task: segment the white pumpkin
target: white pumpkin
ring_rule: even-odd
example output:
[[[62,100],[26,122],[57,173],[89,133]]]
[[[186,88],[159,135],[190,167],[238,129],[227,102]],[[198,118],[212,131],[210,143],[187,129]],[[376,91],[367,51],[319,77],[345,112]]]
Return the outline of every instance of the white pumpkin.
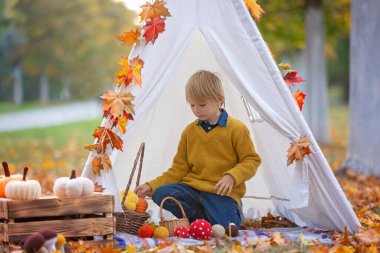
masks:
[[[36,180],[26,180],[26,176],[28,171],[27,167],[24,168],[23,180],[21,181],[12,181],[8,183],[5,190],[7,198],[17,200],[30,200],[39,199],[41,196],[41,187],[40,183]]]
[[[89,196],[93,194],[94,190],[94,186],[93,182],[89,179],[84,177],[76,177],[76,175],[75,170],[73,170],[70,178],[66,177],[58,178],[55,182],[53,189],[54,194],[59,198],[64,197],[72,197]]]

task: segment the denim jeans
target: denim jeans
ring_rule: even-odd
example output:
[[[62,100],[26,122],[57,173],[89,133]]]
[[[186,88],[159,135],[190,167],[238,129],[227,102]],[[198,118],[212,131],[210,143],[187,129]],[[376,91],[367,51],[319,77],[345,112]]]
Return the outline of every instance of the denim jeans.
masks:
[[[204,219],[210,222],[212,225],[219,224],[225,227],[230,223],[234,223],[240,228],[241,217],[240,214],[239,207],[235,200],[227,196],[222,196],[212,193],[199,191],[185,184],[179,183],[175,183],[162,186],[157,188],[152,197],[153,200],[158,206],[165,197],[170,196],[176,198],[181,204],[190,223],[197,219]],[[171,199],[165,201],[163,208],[169,211],[178,218],[182,218],[183,216],[179,206]]]

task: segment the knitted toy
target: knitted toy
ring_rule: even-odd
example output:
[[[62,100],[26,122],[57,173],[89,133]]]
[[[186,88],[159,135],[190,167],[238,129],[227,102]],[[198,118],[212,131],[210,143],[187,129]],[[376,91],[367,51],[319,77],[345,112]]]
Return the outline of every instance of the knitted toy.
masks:
[[[174,231],[174,236],[182,238],[189,238],[189,232],[187,228],[183,226],[179,226],[181,227],[177,227]]]
[[[189,233],[192,238],[199,240],[205,240],[209,239],[210,236],[212,231],[212,227],[211,227],[210,223],[203,219],[196,219],[190,226]]]
[[[222,225],[216,224],[212,226],[212,230],[211,237],[216,238],[222,238],[225,234],[225,229]]]
[[[230,224],[226,226],[225,230],[226,234],[227,235],[231,237],[235,237],[238,236],[238,228],[234,223],[230,223]]]
[[[153,236],[154,232],[153,228],[151,226],[147,225],[144,225],[142,226],[138,229],[138,233],[139,237],[144,238],[149,238]]]
[[[44,246],[48,251],[49,252],[53,252],[51,251],[56,250],[55,245],[55,244],[57,241],[57,234],[54,230],[47,228],[40,230],[39,232],[43,237],[45,241]]]
[[[161,239],[167,239],[165,238],[169,237],[169,232],[167,228],[162,226],[158,227],[154,230],[154,238]]]
[[[27,238],[24,245],[24,248],[27,253],[37,253],[35,252],[42,253],[46,253],[49,251],[44,247],[43,247],[45,240],[43,236],[39,233],[34,233]]]

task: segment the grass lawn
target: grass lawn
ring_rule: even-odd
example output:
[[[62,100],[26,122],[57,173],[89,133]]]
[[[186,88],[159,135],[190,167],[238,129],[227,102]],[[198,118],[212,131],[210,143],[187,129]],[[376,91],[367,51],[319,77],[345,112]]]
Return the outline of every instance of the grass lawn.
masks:
[[[10,102],[0,102],[0,114],[15,113],[13,112],[27,111],[29,110],[42,108],[60,105],[71,103],[74,101],[61,102],[63,101],[54,101],[43,104],[39,102],[25,102],[19,105],[16,105]]]

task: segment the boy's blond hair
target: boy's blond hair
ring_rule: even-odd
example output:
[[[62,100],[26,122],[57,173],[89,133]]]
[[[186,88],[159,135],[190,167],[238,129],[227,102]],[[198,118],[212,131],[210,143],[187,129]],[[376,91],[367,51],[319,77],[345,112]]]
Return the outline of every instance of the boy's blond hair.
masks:
[[[210,99],[214,101],[218,101],[222,96],[222,106],[224,103],[224,93],[221,81],[219,77],[214,73],[204,70],[200,70],[193,74],[187,82],[185,92],[187,101],[198,101],[204,99]]]

